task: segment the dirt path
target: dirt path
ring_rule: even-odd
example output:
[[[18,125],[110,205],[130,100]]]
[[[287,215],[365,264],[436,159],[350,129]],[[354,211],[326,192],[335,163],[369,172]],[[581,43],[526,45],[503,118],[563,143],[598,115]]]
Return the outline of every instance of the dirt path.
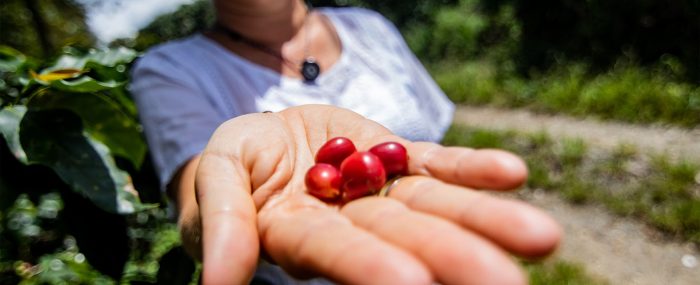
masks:
[[[528,190],[521,193],[520,197],[547,211],[560,222],[565,231],[565,239],[557,255],[561,259],[578,263],[584,265],[588,273],[606,279],[612,284],[700,284],[700,249],[693,245],[670,241],[665,241],[657,231],[637,221],[612,215],[601,207],[596,205],[574,206],[560,199],[557,195]],[[600,122],[592,120],[579,120],[567,117],[539,115],[525,111],[467,107],[458,107],[454,122],[462,125],[500,130],[515,130],[521,132],[534,132],[545,131],[554,137],[562,137],[581,138],[591,146],[609,148],[615,147],[621,143],[635,144],[639,150],[645,152],[661,152],[675,158],[682,158],[700,163],[700,128],[689,130],[655,127],[644,127],[615,123]]]
[[[657,126],[646,127],[620,123],[601,122],[593,119],[579,119],[568,117],[554,116],[538,114],[520,110],[507,110],[490,108],[459,106],[456,112],[454,122],[464,125],[501,130],[514,130],[527,133],[538,132],[544,130],[552,136],[557,137],[576,137],[584,139],[589,145],[608,148],[613,148],[622,143],[626,143],[636,145],[640,151],[651,151],[655,153],[665,153],[673,158],[682,157],[691,161],[700,162],[700,126],[692,130]]]
[[[589,274],[601,277],[612,284],[649,285],[663,284],[668,285],[691,285],[700,283],[700,267],[697,263],[700,256],[700,251],[691,244],[664,241],[655,230],[633,220],[620,218],[610,214],[601,207],[591,205],[585,206],[572,206],[555,195],[534,194],[538,191],[530,191],[521,197],[551,214],[564,228],[565,238],[556,257],[583,265]]]

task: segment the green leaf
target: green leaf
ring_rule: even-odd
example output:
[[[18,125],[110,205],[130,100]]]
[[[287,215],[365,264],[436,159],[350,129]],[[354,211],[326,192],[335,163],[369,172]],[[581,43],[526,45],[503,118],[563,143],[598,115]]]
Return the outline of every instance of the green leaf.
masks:
[[[101,94],[86,94],[49,93],[39,96],[30,102],[30,107],[38,109],[69,109],[82,118],[86,131],[93,138],[105,144],[113,154],[126,158],[138,169],[141,165],[147,151],[147,147],[141,133],[141,128],[135,118],[121,109],[119,104],[109,97]]]
[[[28,162],[45,165],[53,169],[72,190],[90,199],[94,204],[108,212],[126,214],[147,208],[149,207],[141,204],[128,174],[118,168],[113,160],[107,147],[83,132],[83,125],[80,117],[69,111],[60,109],[35,111],[30,109],[24,116],[20,124],[20,140],[27,156]]]
[[[20,123],[27,110],[25,106],[16,105],[3,108],[0,112],[0,131],[5,139],[12,154],[22,163],[27,164],[27,157],[25,152],[20,143],[19,129]]]
[[[90,93],[102,91],[111,89],[123,86],[126,82],[118,82],[113,80],[103,81],[99,81],[89,76],[81,76],[77,78],[70,80],[58,80],[50,81],[49,85],[59,90],[68,92],[85,93]]]
[[[119,64],[115,66],[108,66],[102,65],[98,63],[92,62],[87,62],[84,67],[85,71],[97,79],[102,81],[111,80],[122,82],[123,81],[127,81],[128,79],[127,64]]]
[[[122,109],[125,112],[136,120],[138,120],[138,114],[136,106],[133,100],[128,92],[125,88],[116,88],[109,91],[110,92],[105,92],[109,98],[113,99]]]
[[[0,45],[0,72],[14,72],[21,68],[21,66],[25,64],[26,58],[22,53],[10,47]]]
[[[98,51],[94,50],[85,55],[65,54],[58,58],[53,65],[42,70],[37,74],[21,82],[24,87],[22,93],[26,95],[35,85],[51,86],[53,89],[69,92],[84,93],[91,93],[123,87],[128,79],[128,66],[138,55],[137,51],[122,47]],[[60,77],[63,75],[71,75],[76,75],[72,78]],[[71,73],[66,74],[66,71],[71,71]]]
[[[90,63],[98,65],[118,68],[120,64],[124,64],[129,63],[135,59],[138,55],[137,51],[123,47],[119,47],[105,50],[93,51],[83,56],[69,55],[64,55],[59,58],[53,66],[46,69],[48,70],[72,68],[79,69],[86,69],[86,65]]]

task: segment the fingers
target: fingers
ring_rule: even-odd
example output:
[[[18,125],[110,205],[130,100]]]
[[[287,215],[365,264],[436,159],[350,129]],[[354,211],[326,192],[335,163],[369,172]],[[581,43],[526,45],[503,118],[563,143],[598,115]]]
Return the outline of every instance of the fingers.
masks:
[[[561,229],[553,219],[539,210],[522,202],[506,200],[491,196],[483,192],[473,191],[452,185],[446,184],[432,178],[414,176],[402,178],[388,195],[406,204],[409,208],[445,218],[482,235],[509,251],[525,257],[540,257],[548,254],[555,250],[561,237]]]
[[[256,226],[256,210],[250,194],[250,182],[241,165],[238,161],[229,157],[209,153],[205,153],[202,157],[198,168],[196,184],[197,198],[199,203],[202,226],[203,262],[203,284],[242,284],[250,280],[258,259],[259,245]]]
[[[426,267],[414,257],[400,249],[355,226],[345,217],[341,215],[334,209],[323,206],[315,207],[301,206],[292,199],[259,214],[261,241],[269,256],[285,269],[296,275],[309,272],[325,276],[341,284],[430,284],[432,278]],[[304,195],[298,195],[302,199],[314,199]]]
[[[527,177],[527,167],[523,160],[515,155],[505,151],[488,149],[476,150],[460,147],[443,147],[437,144],[422,142],[407,144],[409,156],[409,173],[431,176],[446,182],[479,189],[505,190],[517,188],[524,183]]]
[[[340,212],[349,217],[355,224],[377,235],[388,242],[398,245],[421,259],[434,273],[438,282],[446,284],[526,284],[524,275],[507,254],[488,241],[449,222],[440,218],[410,210],[398,201],[384,198],[364,198],[346,205]]]

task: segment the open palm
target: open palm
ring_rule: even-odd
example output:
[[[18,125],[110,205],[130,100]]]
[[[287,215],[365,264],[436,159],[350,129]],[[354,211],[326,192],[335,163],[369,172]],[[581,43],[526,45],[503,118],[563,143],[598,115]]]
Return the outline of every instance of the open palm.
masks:
[[[244,283],[251,277],[261,252],[295,276],[322,276],[341,283],[360,284],[429,284],[436,281],[446,284],[521,284],[527,281],[508,253],[529,257],[545,256],[556,247],[560,237],[559,227],[546,215],[524,203],[501,199],[472,189],[511,189],[521,185],[527,174],[525,164],[514,155],[501,151],[446,147],[431,143],[407,141],[393,135],[387,129],[353,112],[329,106],[311,105],[292,108],[276,113],[240,116],[220,126],[201,155],[195,176],[196,202],[182,204],[180,223],[185,244],[194,252],[202,254],[204,284]],[[338,136],[349,137],[361,151],[383,141],[399,141],[409,150],[409,177],[402,178],[387,197],[368,197],[356,200],[341,207],[329,205],[305,193],[304,174],[314,163],[314,154],[329,139]]]

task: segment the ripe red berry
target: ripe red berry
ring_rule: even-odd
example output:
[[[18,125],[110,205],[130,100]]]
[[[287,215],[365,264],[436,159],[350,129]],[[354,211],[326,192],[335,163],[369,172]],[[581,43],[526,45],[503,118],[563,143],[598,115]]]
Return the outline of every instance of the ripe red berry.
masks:
[[[315,163],[325,163],[330,164],[337,168],[339,168],[345,158],[356,152],[356,148],[350,139],[343,137],[337,137],[333,138],[324,144],[318,151],[315,158]]]
[[[343,200],[347,201],[364,196],[373,194],[377,192],[382,188],[386,181],[386,173],[380,159],[375,155],[369,152],[355,152],[343,161],[340,169],[343,180]]]
[[[369,189],[366,184],[361,181],[351,181],[353,182],[344,183],[342,191],[342,199],[343,203],[347,203],[353,200],[366,196],[371,195]]]
[[[377,156],[382,162],[388,177],[392,177],[398,175],[406,175],[408,172],[408,157],[406,148],[402,145],[396,142],[385,142],[372,147],[369,151]]]
[[[336,168],[329,164],[319,163],[310,168],[305,177],[305,183],[308,190],[308,193],[324,201],[333,201],[340,197],[341,193],[342,180],[340,172]]]

